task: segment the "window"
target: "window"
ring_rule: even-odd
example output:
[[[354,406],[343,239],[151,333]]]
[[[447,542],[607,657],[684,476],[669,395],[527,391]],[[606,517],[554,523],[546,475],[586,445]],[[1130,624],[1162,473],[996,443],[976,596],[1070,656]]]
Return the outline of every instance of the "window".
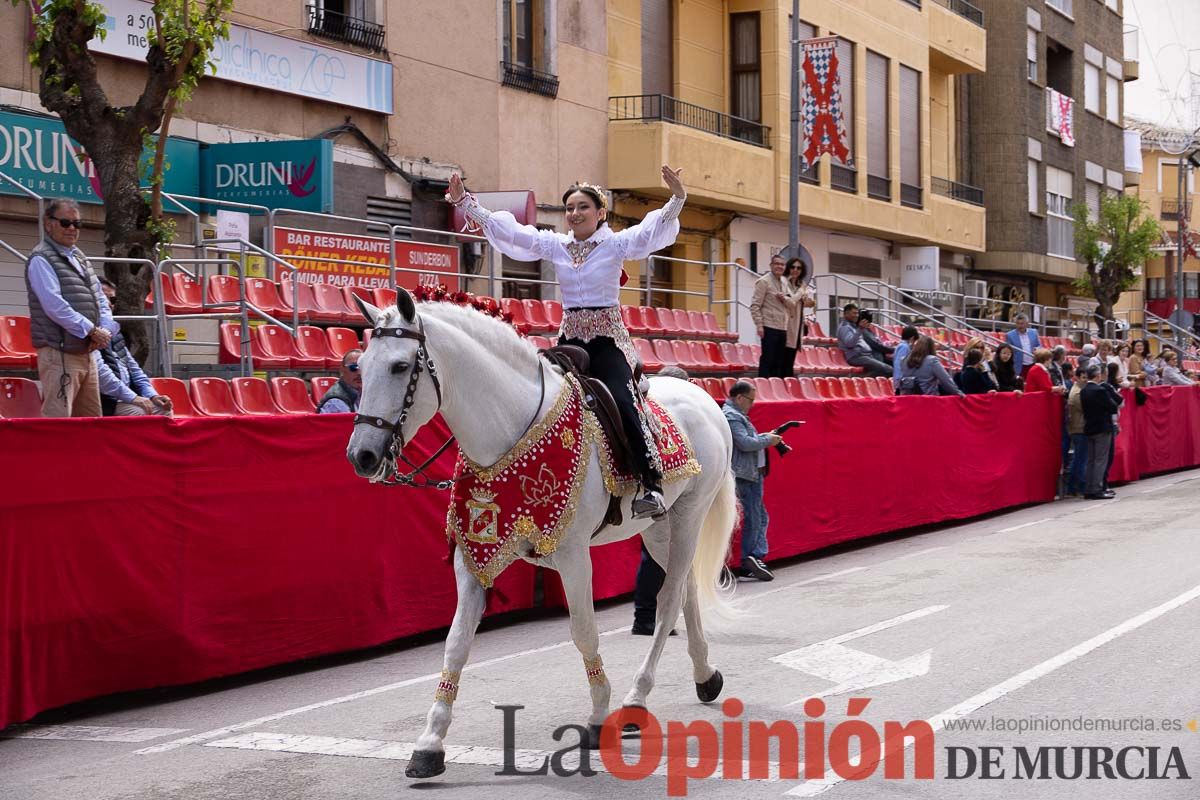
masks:
[[[1096,221],[1099,217],[1102,188],[1101,184],[1088,180],[1085,184],[1085,200],[1088,210],[1089,220]]]
[[[800,172],[800,182],[807,183],[815,185],[819,183],[818,164],[812,164],[808,170]],[[816,37],[816,30],[815,26],[802,20],[798,26],[798,38],[802,40]],[[790,14],[788,18],[789,24],[789,33],[791,29],[790,25],[792,18]],[[803,73],[801,79],[803,81]]]
[[[855,44],[843,38],[837,38],[836,52],[839,66],[839,84],[843,110],[843,115],[846,132],[846,145],[850,159],[854,159],[855,126],[856,110],[854,101],[855,69]],[[857,169],[832,163],[832,187],[849,192],[857,192]]]
[[[920,148],[920,120],[921,102],[920,87],[921,75],[918,71],[900,64],[899,71],[899,104],[901,201],[905,206],[922,208],[922,190]]]
[[[867,80],[867,123],[868,195],[877,199],[890,200],[891,192],[889,149],[889,59],[868,50],[866,58]]]
[[[1047,165],[1046,170],[1046,206],[1048,239],[1047,254],[1074,260],[1074,222],[1071,216],[1071,202],[1073,195],[1073,174]]]
[[[1073,52],[1068,48],[1060,43],[1053,40],[1047,39],[1046,58],[1046,85],[1064,95],[1075,98],[1075,92],[1073,88]]]
[[[1084,102],[1086,110],[1099,115],[1101,111],[1101,97],[1103,57],[1099,51],[1089,45],[1085,45],[1084,84]]]
[[[1106,119],[1111,122],[1119,124],[1121,119],[1120,110],[1120,87],[1122,80],[1122,67],[1121,62],[1110,57],[1107,61],[1106,74]]]
[[[731,26],[731,81],[732,93],[731,114],[742,119],[757,122],[761,120],[761,68],[759,34],[759,13],[733,13],[730,18]]]
[[[1030,81],[1038,81],[1038,57],[1039,53],[1038,42],[1038,32],[1032,28],[1027,29],[1027,76]]]
[[[372,0],[315,0],[308,5],[309,33],[323,37],[370,49],[378,52],[384,50],[384,27],[375,22],[376,5]]]
[[[1184,272],[1185,288],[1185,298],[1195,298],[1200,296],[1200,273],[1188,273]]]
[[[673,56],[672,33],[671,0],[642,0],[641,6],[642,86],[642,93],[649,95],[674,95],[672,60]]]
[[[503,85],[550,97],[556,97],[559,80],[552,74],[552,59],[550,51],[554,37],[546,37],[547,11],[546,0],[503,0],[503,45],[502,49]]]
[[[1106,0],[1106,7],[1115,12],[1120,13],[1119,4],[1119,0]]]

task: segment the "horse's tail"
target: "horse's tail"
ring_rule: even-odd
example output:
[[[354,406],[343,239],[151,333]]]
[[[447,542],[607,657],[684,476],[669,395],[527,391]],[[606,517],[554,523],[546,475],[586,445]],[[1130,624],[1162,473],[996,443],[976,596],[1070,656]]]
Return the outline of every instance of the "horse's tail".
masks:
[[[716,495],[702,524],[692,567],[697,584],[699,607],[707,622],[718,623],[731,621],[741,616],[731,601],[737,580],[726,580],[722,573],[728,557],[730,542],[739,517],[739,509],[735,489],[735,481],[732,470],[727,469]]]

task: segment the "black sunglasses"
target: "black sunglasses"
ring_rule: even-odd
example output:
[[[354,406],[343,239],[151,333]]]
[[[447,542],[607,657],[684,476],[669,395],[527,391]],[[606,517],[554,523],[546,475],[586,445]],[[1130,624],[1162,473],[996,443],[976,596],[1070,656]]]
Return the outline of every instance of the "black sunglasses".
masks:
[[[82,226],[82,220],[78,219],[73,220],[60,218],[51,216],[47,218],[58,222],[62,228],[69,228],[73,227],[80,230]]]
[[[346,366],[347,369],[352,372],[356,372],[360,369],[358,363],[351,363]]]

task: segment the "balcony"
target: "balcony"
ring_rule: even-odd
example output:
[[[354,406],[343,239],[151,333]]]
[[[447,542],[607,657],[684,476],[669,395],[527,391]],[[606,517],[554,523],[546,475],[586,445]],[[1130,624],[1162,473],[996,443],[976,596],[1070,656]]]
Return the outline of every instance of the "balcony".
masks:
[[[891,182],[890,178],[868,174],[868,182],[867,186],[868,196],[874,199],[885,201],[891,201]]]
[[[536,94],[552,98],[556,97],[559,84],[558,76],[542,72],[535,69],[511,62],[501,62],[503,73],[502,85],[516,88]]]
[[[760,147],[770,147],[768,126],[689,103],[664,95],[637,95],[609,97],[609,121],[626,120],[659,120],[669,122]]]
[[[668,192],[661,178],[661,164],[668,163],[683,170],[689,194],[714,207],[758,213],[774,211],[776,173],[775,154],[769,147],[770,127],[661,95],[609,97],[609,186],[613,188],[666,197]]]
[[[832,188],[842,191],[853,193],[857,193],[857,170],[836,164],[831,164],[831,184]]]
[[[983,12],[967,0],[937,0],[929,6],[929,33],[930,61],[932,66],[947,74],[982,73],[986,67],[986,31],[983,26]]]
[[[385,30],[383,26],[367,20],[339,13],[315,6],[308,6],[309,20],[308,32],[313,35],[379,52],[384,51]]]
[[[1047,131],[1057,136],[1064,145],[1073,147],[1075,143],[1075,132],[1073,112],[1074,100],[1069,96],[1061,93],[1048,86],[1045,91],[1046,99],[1046,125]]]
[[[1180,221],[1181,216],[1180,212],[1181,206],[1181,201],[1177,198],[1163,198],[1161,204],[1160,219],[1164,221]],[[1184,202],[1182,206],[1184,210],[1182,216],[1186,219],[1190,219],[1192,207],[1190,202]]]
[[[901,205],[909,208],[918,209],[923,208],[923,191],[922,187],[901,183],[901,190],[900,197]]]
[[[1125,26],[1123,36],[1124,48],[1123,61],[1123,81],[1128,82],[1139,79],[1139,28],[1132,26]]]
[[[932,180],[932,193],[977,206],[983,206],[983,190],[970,185],[934,176]]]

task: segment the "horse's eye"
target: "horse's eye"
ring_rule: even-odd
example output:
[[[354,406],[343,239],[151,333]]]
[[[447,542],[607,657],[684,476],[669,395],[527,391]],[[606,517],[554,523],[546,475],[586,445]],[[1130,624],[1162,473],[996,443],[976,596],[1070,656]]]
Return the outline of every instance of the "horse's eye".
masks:
[[[408,370],[409,366],[406,362],[401,361],[393,363],[390,370],[392,375],[400,375]]]

